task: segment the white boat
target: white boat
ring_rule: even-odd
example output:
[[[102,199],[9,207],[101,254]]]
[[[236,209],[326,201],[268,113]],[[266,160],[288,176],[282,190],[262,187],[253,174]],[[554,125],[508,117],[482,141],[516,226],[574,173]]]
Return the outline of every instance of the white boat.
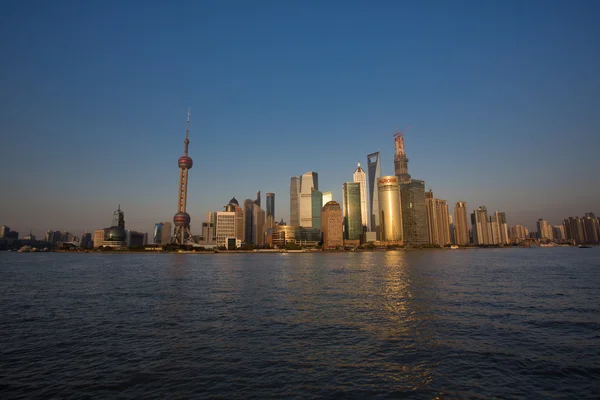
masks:
[[[454,250],[459,248],[459,246],[457,245],[453,245],[449,247],[451,248],[450,249]]]

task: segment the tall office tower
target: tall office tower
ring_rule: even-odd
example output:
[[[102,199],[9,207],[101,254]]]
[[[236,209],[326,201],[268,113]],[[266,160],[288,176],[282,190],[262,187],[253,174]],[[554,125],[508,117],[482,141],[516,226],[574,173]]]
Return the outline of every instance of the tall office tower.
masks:
[[[487,245],[492,244],[491,237],[491,228],[488,221],[487,208],[484,206],[480,206],[478,209],[474,210],[471,216],[472,227],[473,237],[473,243],[479,245]]]
[[[360,198],[361,212],[361,216],[363,231],[367,231],[369,226],[369,220],[368,213],[369,215],[368,207],[367,184],[366,175],[365,171],[360,167],[360,162],[358,162],[358,165],[353,175],[353,181],[360,184]]]
[[[189,215],[186,211],[188,173],[193,165],[193,160],[188,156],[190,113],[188,108],[188,116],[186,128],[186,136],[184,140],[184,155],[179,158],[178,163],[180,173],[178,191],[178,211],[173,218],[173,222],[175,226],[174,239],[175,244],[183,245],[192,240],[192,236],[190,228],[190,223],[191,219]]]
[[[424,181],[412,179],[406,182],[400,182],[401,210],[404,242],[408,245],[422,245],[428,243],[428,238],[427,215],[425,200],[425,186]]]
[[[543,240],[548,239],[548,225],[547,221],[541,218],[537,220],[537,230],[538,234],[537,238]]]
[[[323,203],[324,205],[328,203],[329,201],[333,201],[333,195],[331,191],[327,191],[329,192],[324,192],[322,193],[323,199]]]
[[[454,209],[455,229],[456,245],[468,245],[469,243],[468,221],[467,218],[467,202],[457,202]]]
[[[565,240],[566,239],[564,227],[563,225],[556,225],[552,227],[554,239],[557,242],[561,242]]]
[[[323,206],[321,214],[322,216],[322,225],[321,227],[323,239],[323,248],[334,248],[343,246],[343,218],[341,209],[339,203],[333,201],[329,201]]]
[[[351,183],[347,182],[342,185],[344,225],[344,240],[360,240],[363,231],[362,226],[361,201],[361,186],[359,182],[355,182]]]
[[[395,176],[382,176],[377,179],[377,187],[379,203],[379,217],[381,238],[380,240],[386,242],[402,242],[404,237],[403,232],[403,225],[400,194],[399,178]]]
[[[9,232],[10,232],[10,228],[4,225],[3,224],[0,228],[0,239],[3,239],[7,237]]]
[[[312,220],[311,227],[320,231],[321,227],[321,212],[323,205],[322,197],[322,192],[314,189],[311,193],[311,216]]]
[[[310,228],[314,227],[320,229],[320,225],[316,226],[313,226],[313,192],[318,190],[318,174],[315,172],[308,172],[301,176],[300,195],[300,226]],[[318,211],[316,214],[320,214],[322,203],[318,207]],[[320,192],[321,197],[322,202],[322,193]]]
[[[586,213],[583,219],[583,228],[584,233],[585,243],[590,244],[599,244],[599,236],[598,229],[599,231],[598,220],[592,212]]]
[[[506,220],[506,215],[504,212],[500,212],[496,211],[495,214],[497,220],[499,225],[500,235],[500,243],[503,244],[509,244],[510,242],[508,231],[508,226]]]
[[[248,245],[254,244],[252,237],[253,218],[254,202],[247,198],[244,202],[243,213],[244,211],[244,242]]]
[[[291,177],[290,186],[290,225],[295,226],[300,226],[300,197],[301,177],[295,176]]]
[[[217,222],[216,239],[216,243],[218,247],[227,247],[227,239],[235,237],[235,220],[236,216],[234,211],[224,211],[222,212],[217,212]]]
[[[267,219],[270,215],[274,220],[275,214],[275,194],[273,193],[267,193],[266,196],[266,215]]]
[[[237,204],[234,204],[235,220],[235,238],[240,241],[240,243],[244,242],[245,238],[245,224],[244,209]]]
[[[252,225],[252,243],[258,246],[264,246],[265,242],[264,232],[265,233],[264,227],[265,223],[265,217],[266,213],[256,202],[253,206]]]
[[[564,220],[565,229],[565,233],[567,240],[571,240],[578,244],[585,243],[585,237],[583,223],[582,219],[575,217],[570,217]]]
[[[154,228],[153,239],[153,243],[156,244],[162,244],[161,238],[162,240],[162,233],[163,223],[156,223]]]
[[[367,154],[368,168],[369,203],[370,232],[376,232],[377,241],[379,239],[380,223],[378,191],[377,188],[377,181],[381,174],[381,166],[380,153],[378,152]]]
[[[446,200],[434,198],[431,190],[425,194],[426,209],[427,213],[428,233],[429,243],[444,246],[450,244],[450,223],[448,209]]]
[[[398,176],[400,183],[409,181],[411,177],[408,173],[408,168],[407,164],[409,160],[408,159],[405,153],[404,144],[404,134],[401,132],[396,132],[394,135],[395,152],[394,159],[394,165],[395,175]]]

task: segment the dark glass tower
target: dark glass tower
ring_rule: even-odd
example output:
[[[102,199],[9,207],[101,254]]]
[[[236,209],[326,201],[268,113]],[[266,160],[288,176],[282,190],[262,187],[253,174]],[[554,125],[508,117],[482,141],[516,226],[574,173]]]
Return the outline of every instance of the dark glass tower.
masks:
[[[380,226],[379,203],[377,184],[377,180],[381,175],[380,152],[376,152],[374,153],[368,154],[368,178],[369,202],[369,208],[371,216],[370,219],[371,224],[370,229],[371,232],[376,232],[378,241],[380,238]]]

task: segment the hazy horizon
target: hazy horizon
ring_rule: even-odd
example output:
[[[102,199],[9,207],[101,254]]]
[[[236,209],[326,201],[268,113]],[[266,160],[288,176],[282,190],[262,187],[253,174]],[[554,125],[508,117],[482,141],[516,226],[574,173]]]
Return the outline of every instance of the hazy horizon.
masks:
[[[126,228],[151,233],[155,222],[171,221],[176,211],[178,172],[177,159],[182,155],[187,109],[191,107],[190,154],[195,163],[189,174],[188,206],[193,234],[200,234],[206,211],[220,211],[233,195],[241,202],[261,191],[264,209],[266,192],[275,192],[275,216],[289,222],[289,178],[310,171],[319,172],[319,190],[333,192],[334,199],[340,202],[342,183],[350,181],[358,160],[366,171],[367,153],[381,151],[382,175],[393,175],[393,130],[411,126],[405,137],[409,173],[432,189],[435,197],[447,200],[451,214],[456,201],[467,201],[469,213],[479,206],[506,212],[508,225],[522,224],[533,231],[538,217],[557,225],[566,217],[600,212],[598,187],[600,106],[600,3],[589,1],[471,2],[308,2],[180,2],[176,3],[144,2],[11,1],[5,4],[0,20],[2,62],[0,68],[1,191],[0,222],[23,235],[31,231],[38,237],[49,229],[80,233],[108,227],[119,203],[125,214]]]

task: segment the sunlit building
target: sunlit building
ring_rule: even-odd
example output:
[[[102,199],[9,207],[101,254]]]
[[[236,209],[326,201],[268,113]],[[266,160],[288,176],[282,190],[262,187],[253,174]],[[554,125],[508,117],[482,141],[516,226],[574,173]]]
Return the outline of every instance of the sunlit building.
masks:
[[[301,177],[295,176],[291,177],[290,186],[290,224],[293,226],[300,226],[300,197]]]
[[[469,244],[469,234],[467,214],[467,202],[456,202],[454,210],[455,236],[455,244],[459,245],[464,246]]]
[[[339,204],[334,201],[330,201],[323,206],[321,215],[322,221],[322,226],[321,228],[322,232],[323,248],[335,248],[343,246],[343,220],[342,211]]]
[[[380,240],[384,242],[403,242],[403,226],[400,195],[399,178],[395,176],[381,176],[377,181],[379,207],[380,235]]]
[[[538,236],[537,234],[538,239],[545,240],[549,239],[548,228],[549,228],[548,224],[546,220],[540,218],[537,222],[537,230]]]
[[[236,230],[235,231],[236,219],[236,215],[235,211],[224,211],[220,212],[216,212],[217,220],[216,241],[217,247],[227,247],[228,239],[231,238],[235,238]]]
[[[353,177],[353,181],[360,184],[360,197],[361,219],[362,223],[363,231],[367,231],[369,226],[369,208],[367,192],[367,183],[366,174],[364,170],[360,167],[360,162],[358,162],[358,165],[354,172]]]
[[[435,199],[431,190],[425,194],[425,199],[427,216],[429,243],[441,246],[444,246],[450,244],[450,223],[447,204],[446,200]]]
[[[489,219],[487,213],[487,208],[484,206],[480,206],[478,209],[474,210],[471,216],[472,229],[473,243],[477,245],[488,245],[492,244],[491,235],[491,227],[489,223]]]

